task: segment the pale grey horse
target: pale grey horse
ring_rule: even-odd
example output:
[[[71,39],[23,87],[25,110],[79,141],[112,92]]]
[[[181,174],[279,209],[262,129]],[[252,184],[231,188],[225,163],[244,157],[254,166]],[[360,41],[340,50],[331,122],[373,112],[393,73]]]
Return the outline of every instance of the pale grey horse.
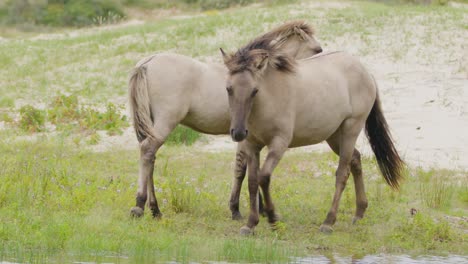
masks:
[[[380,104],[376,82],[372,76],[356,58],[344,52],[324,53],[306,59],[295,61],[269,42],[261,40],[255,40],[233,54],[228,56],[221,50],[225,64],[230,72],[226,83],[231,115],[230,133],[233,140],[240,143],[247,161],[250,202],[250,213],[246,226],[241,227],[241,234],[251,234],[259,221],[257,193],[260,184],[265,200],[264,210],[273,226],[277,219],[269,188],[271,174],[288,148],[310,145],[326,141],[334,152],[339,156],[339,163],[336,172],[336,188],[331,208],[325,220],[319,229],[323,232],[331,232],[336,216],[341,197],[350,173],[353,173],[356,196],[356,210],[353,222],[362,218],[368,205],[362,175],[360,153],[354,146],[360,132],[364,128],[380,169],[387,183],[397,189],[403,172],[404,164],[393,144]],[[268,146],[268,153],[261,169],[258,154],[264,146]]]
[[[138,217],[143,215],[145,205],[148,199],[148,205],[154,217],[161,216],[154,190],[153,175],[156,154],[171,132],[178,124],[182,124],[199,132],[209,134],[229,134],[230,118],[228,102],[228,97],[220,87],[224,87],[227,70],[225,66],[221,64],[204,63],[186,56],[166,53],[160,53],[144,59],[138,62],[131,75],[129,82],[129,98],[135,131],[140,145],[140,158],[138,188],[136,199],[136,206],[131,209],[131,215]],[[275,45],[283,52],[295,58],[306,58],[323,51],[320,45],[313,35],[315,31],[303,21],[293,21],[282,25],[259,37]],[[230,206],[234,220],[240,218],[239,207],[239,193],[246,169],[243,150],[239,148],[237,152],[234,184],[230,202]]]

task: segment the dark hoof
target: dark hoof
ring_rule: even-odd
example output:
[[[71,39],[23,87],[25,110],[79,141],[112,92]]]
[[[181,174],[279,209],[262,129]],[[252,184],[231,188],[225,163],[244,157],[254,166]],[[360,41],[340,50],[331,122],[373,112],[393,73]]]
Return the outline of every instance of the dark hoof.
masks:
[[[130,212],[130,215],[135,218],[139,218],[143,216],[144,214],[144,210],[142,208],[138,207],[133,207]]]
[[[160,212],[155,213],[153,212],[152,214],[154,219],[157,219],[158,220],[162,218],[163,214]]]
[[[352,220],[352,223],[355,224],[362,219],[362,217],[354,216]]]
[[[266,214],[268,218],[268,222],[271,224],[275,224],[277,222],[281,220],[281,217],[277,214],[273,212],[267,213],[269,212],[265,213]]]
[[[327,234],[331,234],[333,232],[333,228],[329,225],[323,224],[320,226],[320,231],[323,233]]]
[[[242,220],[243,218],[240,212],[233,212],[232,215],[232,220]]]
[[[249,228],[248,226],[244,226],[242,227],[241,227],[240,231],[240,235],[245,236],[249,236],[254,235],[254,233],[253,228]]]

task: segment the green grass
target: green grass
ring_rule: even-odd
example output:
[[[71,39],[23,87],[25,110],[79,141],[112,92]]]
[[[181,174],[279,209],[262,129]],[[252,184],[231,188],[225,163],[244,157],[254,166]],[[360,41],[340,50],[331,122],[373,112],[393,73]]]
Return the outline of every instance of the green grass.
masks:
[[[366,217],[356,225],[351,224],[354,208],[354,192],[351,178],[342,199],[335,231],[332,235],[321,234],[318,229],[329,208],[334,190],[334,171],[337,160],[332,154],[292,153],[286,155],[273,177],[272,190],[277,209],[282,217],[281,229],[275,232],[270,229],[265,218],[261,220],[254,237],[244,238],[237,234],[242,223],[231,221],[227,203],[230,188],[232,153],[204,153],[188,147],[168,147],[161,149],[156,161],[155,180],[157,195],[164,217],[159,221],[152,219],[148,213],[141,219],[132,219],[129,215],[129,208],[134,205],[138,168],[138,152],[115,150],[105,153],[93,153],[71,147],[58,138],[53,139],[44,137],[35,142],[0,143],[0,150],[3,155],[0,166],[0,242],[0,259],[14,259],[20,262],[79,261],[106,261],[106,257],[123,257],[130,262],[179,261],[183,262],[218,260],[237,262],[267,262],[286,261],[291,257],[333,253],[343,255],[355,254],[360,255],[384,253],[427,254],[466,254],[464,245],[467,241],[467,226],[452,225],[443,216],[447,214],[467,214],[466,196],[468,191],[465,185],[453,185],[453,191],[461,194],[450,197],[451,208],[449,212],[426,206],[419,194],[420,178],[432,177],[420,170],[405,181],[400,192],[391,191],[377,172],[374,160],[365,159],[363,165],[369,205]],[[246,187],[241,195],[241,209],[244,214],[248,211]],[[419,209],[415,217],[411,217],[409,211],[413,207]],[[446,172],[454,175],[458,172]]]

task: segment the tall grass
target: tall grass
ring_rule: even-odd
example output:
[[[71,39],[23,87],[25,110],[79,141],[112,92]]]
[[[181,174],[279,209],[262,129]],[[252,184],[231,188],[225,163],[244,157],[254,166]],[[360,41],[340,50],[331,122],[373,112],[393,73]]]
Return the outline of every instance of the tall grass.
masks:
[[[333,171],[336,160],[329,154],[287,154],[275,173],[272,183],[272,193],[276,207],[282,218],[279,231],[273,232],[262,218],[253,238],[239,238],[238,231],[242,224],[231,220],[227,204],[231,180],[231,166],[233,153],[203,153],[191,148],[178,146],[162,148],[156,160],[155,175],[156,194],[163,214],[162,220],[156,221],[147,213],[142,219],[132,219],[128,213],[134,201],[138,170],[138,151],[115,150],[107,153],[94,153],[74,148],[62,139],[43,137],[34,142],[9,142],[2,136],[0,148],[3,157],[0,163],[0,259],[18,262],[60,262],[79,261],[132,263],[137,262],[174,261],[288,262],[290,258],[318,254],[372,254],[381,252],[384,247],[386,253],[410,252],[421,254],[430,251],[464,254],[464,242],[467,238],[462,226],[453,225],[440,216],[440,210],[421,206],[416,217],[410,217],[408,201],[420,201],[418,180],[409,178],[399,194],[394,194],[382,180],[365,179],[370,207],[364,219],[356,225],[351,224],[354,208],[354,191],[350,183],[344,193],[334,234],[330,236],[318,233],[318,228],[325,217],[334,191]],[[364,159],[363,166],[366,176],[379,173],[371,159]],[[245,215],[248,211],[247,191],[244,187],[241,197],[241,210]],[[453,192],[463,192],[463,188],[455,186]],[[462,202],[459,197],[453,197],[456,205]]]
[[[201,136],[201,134],[187,127],[180,125],[178,125],[171,133],[167,139],[165,144],[172,145],[178,145],[182,144],[190,146],[191,145],[198,140]]]
[[[421,197],[421,199],[425,205],[431,208],[449,208],[451,205],[452,196],[454,191],[453,184],[448,175],[444,175],[442,172],[436,171],[431,171],[427,172],[423,172],[420,177],[421,181],[419,190]]]

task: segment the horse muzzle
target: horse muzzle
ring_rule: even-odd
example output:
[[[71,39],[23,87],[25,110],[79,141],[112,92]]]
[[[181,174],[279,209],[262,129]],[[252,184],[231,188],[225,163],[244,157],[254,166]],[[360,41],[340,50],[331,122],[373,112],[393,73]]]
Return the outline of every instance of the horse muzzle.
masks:
[[[248,130],[244,129],[231,129],[230,134],[231,134],[231,138],[236,142],[239,142],[243,140],[247,137],[248,133]]]

